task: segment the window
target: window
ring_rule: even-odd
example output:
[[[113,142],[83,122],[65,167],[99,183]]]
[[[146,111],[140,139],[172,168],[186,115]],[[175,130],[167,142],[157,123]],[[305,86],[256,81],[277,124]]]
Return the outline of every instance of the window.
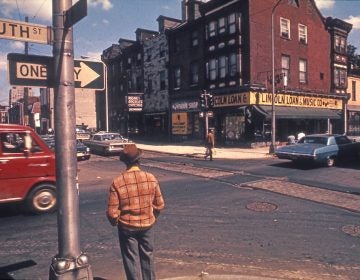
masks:
[[[181,82],[181,72],[180,67],[176,67],[174,70],[174,88],[176,89],[180,88]]]
[[[219,18],[218,23],[218,34],[222,34],[226,32],[225,18],[223,17],[221,18]]]
[[[153,91],[152,80],[152,79],[149,75],[148,79],[148,83],[146,84],[148,84],[147,93],[149,94]]]
[[[192,43],[192,45],[193,47],[198,46],[198,33],[197,31],[193,31],[191,35]]]
[[[282,55],[281,62],[282,67],[283,81],[283,85],[286,86],[288,85],[288,83],[290,76],[290,56],[286,55]]]
[[[299,42],[305,44],[307,44],[307,26],[301,24],[300,23],[298,27],[299,37]]]
[[[226,77],[227,73],[226,60],[227,60],[225,56],[221,56],[219,59],[219,77],[222,79]]]
[[[238,69],[237,59],[237,55],[236,53],[232,53],[231,55],[230,53],[229,60],[229,73],[230,77],[232,77],[236,76]]]
[[[346,39],[342,37],[338,36],[335,36],[335,50],[340,53],[344,53],[345,55],[346,51]]]
[[[228,16],[228,24],[229,34],[234,34],[236,31],[236,15],[237,14],[233,13]]]
[[[346,85],[346,78],[347,74],[346,73],[346,69],[339,68],[335,68],[334,71],[334,83],[335,87],[345,87]]]
[[[160,54],[159,52],[160,57],[164,57],[165,55],[165,48],[164,44],[160,44]]]
[[[217,79],[217,63],[216,59],[211,59],[209,62],[209,77],[211,81],[213,81]]]
[[[284,18],[280,18],[280,36],[284,38],[290,39],[290,22],[289,20]]]
[[[180,39],[178,38],[176,38],[174,42],[174,53],[175,53],[179,52],[180,48]]]
[[[165,72],[164,70],[160,72],[160,90],[165,90],[166,88],[166,79]]]
[[[216,21],[213,21],[209,23],[208,27],[208,31],[209,37],[213,37],[216,36]]]
[[[193,85],[198,84],[199,73],[198,72],[198,64],[199,63],[195,62],[191,64],[191,84]]]
[[[356,101],[357,100],[356,95],[356,81],[352,81],[352,101]]]
[[[302,83],[307,83],[307,61],[305,60],[300,59],[299,64],[299,82]]]

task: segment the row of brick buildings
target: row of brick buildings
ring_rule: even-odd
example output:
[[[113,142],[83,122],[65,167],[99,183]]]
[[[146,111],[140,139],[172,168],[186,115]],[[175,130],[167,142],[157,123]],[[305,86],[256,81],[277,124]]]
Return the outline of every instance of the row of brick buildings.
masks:
[[[273,101],[275,107],[277,141],[284,141],[288,135],[303,131],[308,134],[328,131],[342,133],[348,131],[355,134],[359,132],[359,106],[356,101],[359,84],[358,76],[348,76],[347,37],[353,26],[339,19],[322,16],[313,0],[213,0],[205,2],[194,0],[182,0],[182,20],[158,16],[159,31],[136,29],[136,40],[122,39],[102,52],[102,60],[107,64],[108,76],[109,124],[111,130],[118,130],[123,134],[132,133],[157,138],[169,137],[174,140],[183,139],[203,139],[206,117],[199,104],[199,97],[204,90],[213,95],[214,105],[208,113],[208,126],[215,128],[217,139],[226,143],[234,143],[270,137]],[[98,117],[104,119],[105,112],[98,111]],[[273,100],[272,83],[273,79],[275,83]]]

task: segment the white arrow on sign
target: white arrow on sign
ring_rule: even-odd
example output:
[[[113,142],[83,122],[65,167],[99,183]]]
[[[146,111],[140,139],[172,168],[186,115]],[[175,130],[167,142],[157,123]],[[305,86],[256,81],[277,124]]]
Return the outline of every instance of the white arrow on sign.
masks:
[[[97,79],[100,75],[92,69],[85,63],[84,62],[80,62],[80,67],[74,67],[75,81],[80,82],[81,87],[84,87],[93,81]]]

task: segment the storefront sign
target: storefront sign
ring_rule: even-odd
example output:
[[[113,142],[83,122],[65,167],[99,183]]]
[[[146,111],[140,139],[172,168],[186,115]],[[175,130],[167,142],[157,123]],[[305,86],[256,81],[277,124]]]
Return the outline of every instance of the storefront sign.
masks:
[[[131,112],[138,111],[142,111],[143,103],[142,97],[139,95],[129,95],[127,99],[129,111]]]
[[[174,102],[172,105],[172,110],[175,111],[183,111],[194,110],[198,110],[198,101],[193,101],[187,102],[189,101],[184,101],[180,102]]]
[[[247,93],[238,93],[226,95],[222,95],[216,96],[214,94],[213,100],[214,98],[214,107],[221,107],[236,106],[249,104],[250,100],[250,93],[246,92]]]
[[[313,96],[307,96],[284,94],[275,94],[274,103],[277,106],[305,107],[324,109],[342,109],[342,100],[333,98]],[[272,93],[261,93],[251,92],[250,99],[250,104],[263,105],[272,105]]]
[[[172,134],[177,135],[186,135],[191,133],[189,123],[188,124],[189,121],[188,114],[184,112],[182,113],[172,113]]]

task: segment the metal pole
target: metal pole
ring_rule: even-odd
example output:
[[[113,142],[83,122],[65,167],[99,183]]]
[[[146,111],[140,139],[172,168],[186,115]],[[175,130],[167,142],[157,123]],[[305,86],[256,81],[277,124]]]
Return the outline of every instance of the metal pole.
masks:
[[[275,142],[276,140],[276,123],[275,102],[275,54],[274,23],[274,14],[277,7],[281,1],[282,0],[278,0],[274,7],[272,8],[271,19],[271,42],[272,62],[272,99],[271,97],[272,105],[271,103],[272,108],[271,121],[272,121],[271,128],[271,143],[269,149],[269,153],[272,154],[274,153],[276,144]]]
[[[72,28],[64,28],[64,13],[72,6],[72,0],[53,0],[53,19],[54,41],[53,47],[54,65],[54,97],[55,119],[55,140],[57,189],[58,209],[58,245],[59,253],[52,260],[49,273],[49,280],[62,279],[92,279],[92,276],[87,256],[81,253],[80,249],[79,234],[79,193],[77,181],[77,170],[75,124],[75,102],[74,79],[73,36]]]
[[[103,61],[102,63],[104,64],[105,80],[105,105],[106,123],[106,131],[109,131],[109,110],[108,93],[108,73],[107,66]]]
[[[24,122],[25,125],[29,125],[29,109],[28,111],[29,103],[29,89],[28,87],[24,87]],[[25,55],[28,55],[29,51],[29,47],[28,42],[25,42]],[[25,22],[28,22],[28,18],[26,15],[25,20]]]

